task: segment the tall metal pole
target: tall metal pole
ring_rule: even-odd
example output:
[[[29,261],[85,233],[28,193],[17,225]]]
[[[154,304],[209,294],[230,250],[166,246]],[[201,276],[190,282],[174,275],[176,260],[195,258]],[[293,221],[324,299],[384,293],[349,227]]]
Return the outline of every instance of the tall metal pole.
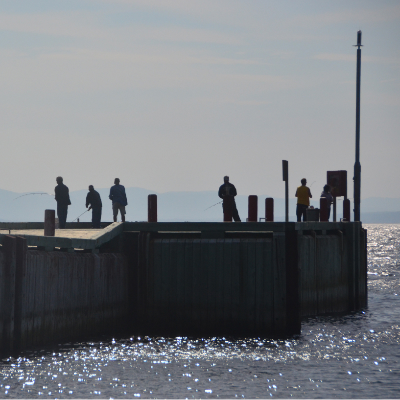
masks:
[[[360,206],[361,184],[361,175],[360,152],[360,97],[361,75],[361,41],[362,33],[360,29],[357,33],[357,45],[354,46],[357,47],[357,69],[356,92],[356,143],[355,150],[354,179],[354,221],[360,221]]]

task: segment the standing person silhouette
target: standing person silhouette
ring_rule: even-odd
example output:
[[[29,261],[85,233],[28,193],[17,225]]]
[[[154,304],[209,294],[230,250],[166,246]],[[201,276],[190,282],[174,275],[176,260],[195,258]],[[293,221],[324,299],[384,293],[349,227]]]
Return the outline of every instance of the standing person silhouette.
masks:
[[[237,193],[235,186],[229,182],[229,176],[225,176],[224,179],[224,184],[220,186],[218,193],[218,196],[223,200],[225,195],[229,195],[233,196],[232,207],[232,216],[235,222],[241,222],[236,205],[234,197],[238,194]],[[224,212],[224,201],[222,205]]]
[[[69,194],[69,190],[67,186],[63,184],[63,179],[60,175],[56,179],[57,185],[54,190],[55,192],[55,199],[57,202],[57,214],[59,221],[59,229],[65,229],[68,210],[68,206],[71,205]]]
[[[328,221],[329,221],[331,209],[331,205],[333,201],[333,197],[331,193],[331,186],[326,184],[323,188],[323,190],[320,196],[327,199],[328,217]]]
[[[306,211],[310,204],[309,199],[313,197],[310,191],[309,187],[306,186],[307,181],[304,177],[301,181],[302,186],[299,186],[296,191],[295,197],[297,197],[297,207],[296,212],[297,218],[297,222],[301,222],[301,218],[303,215],[303,222],[307,221]]]
[[[88,187],[89,191],[86,198],[86,207],[88,207],[88,212],[91,208],[92,210],[92,227],[95,228],[101,228],[102,203],[100,195],[94,188],[92,184]]]
[[[115,178],[114,182],[114,186],[110,187],[110,192],[109,199],[112,200],[113,216],[114,222],[117,222],[118,210],[121,214],[121,221],[125,223],[125,216],[126,212],[125,208],[127,205],[127,199],[125,189],[123,185],[120,185],[120,178]]]

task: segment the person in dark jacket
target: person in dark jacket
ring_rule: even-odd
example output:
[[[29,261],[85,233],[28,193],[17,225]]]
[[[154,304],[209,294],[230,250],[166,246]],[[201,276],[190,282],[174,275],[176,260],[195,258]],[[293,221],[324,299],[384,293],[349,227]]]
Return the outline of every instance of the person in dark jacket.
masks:
[[[331,205],[333,201],[333,197],[331,193],[331,189],[330,185],[325,185],[323,188],[323,190],[320,197],[323,197],[327,199],[328,215],[328,221],[329,221],[331,209]]]
[[[65,229],[66,222],[68,210],[68,206],[71,205],[69,194],[69,190],[67,186],[63,184],[63,178],[60,176],[56,178],[57,185],[55,188],[55,199],[57,202],[57,214],[59,221],[59,229]]]
[[[117,222],[118,210],[121,214],[121,218],[122,222],[125,222],[125,216],[126,212],[125,208],[127,204],[127,199],[125,189],[123,185],[120,185],[120,179],[115,177],[114,184],[110,189],[109,199],[112,200],[113,216],[114,222]]]
[[[94,188],[92,184],[88,187],[89,191],[86,198],[86,206],[88,210],[92,209],[92,227],[95,228],[101,228],[100,224],[101,224],[102,207],[102,203],[100,195]]]
[[[237,193],[235,186],[229,182],[229,177],[225,175],[224,180],[224,184],[220,186],[218,193],[218,196],[223,200],[225,195],[230,195],[234,197],[238,194]],[[233,207],[232,211],[232,215],[235,222],[241,222],[236,205],[234,198],[233,197],[232,207]],[[222,205],[224,212],[224,201]]]

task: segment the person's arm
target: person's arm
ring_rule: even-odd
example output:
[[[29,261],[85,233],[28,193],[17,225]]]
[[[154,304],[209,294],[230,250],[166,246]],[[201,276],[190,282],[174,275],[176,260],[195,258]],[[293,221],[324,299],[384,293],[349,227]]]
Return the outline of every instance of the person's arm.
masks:
[[[109,199],[112,200],[113,200],[113,187],[111,187],[110,190]]]
[[[221,185],[218,192],[218,196],[222,199],[223,199],[223,195],[224,196],[222,192],[222,187]]]
[[[54,198],[57,202],[57,189],[56,191],[57,187],[55,187],[54,191],[55,193],[55,197]]]
[[[68,202],[68,205],[71,205],[71,202],[69,194],[69,189],[70,188],[66,187],[67,190],[66,190]]]
[[[123,194],[124,196],[126,205],[128,205],[126,193],[125,188],[124,189]]]
[[[312,195],[310,190],[308,187],[309,197],[312,198]]]
[[[237,195],[237,191],[234,185],[231,186],[232,190],[232,195],[235,197]]]
[[[86,200],[86,208],[88,208],[88,207],[91,202],[90,201],[90,197],[89,199],[90,191],[87,195]]]
[[[296,188],[295,198],[296,197],[298,197],[297,190]]]

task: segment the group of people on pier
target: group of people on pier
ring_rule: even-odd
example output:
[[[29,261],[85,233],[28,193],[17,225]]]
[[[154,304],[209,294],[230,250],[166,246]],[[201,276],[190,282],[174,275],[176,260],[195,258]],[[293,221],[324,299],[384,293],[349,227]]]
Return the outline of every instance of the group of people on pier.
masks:
[[[59,228],[64,230],[66,223],[67,215],[68,211],[68,207],[71,203],[69,195],[69,189],[63,182],[63,178],[60,176],[56,178],[57,185],[55,188],[55,199],[57,202],[57,214],[59,221]],[[122,222],[125,222],[126,207],[128,203],[124,186],[120,184],[120,179],[115,177],[114,184],[110,189],[109,199],[112,201],[113,217],[115,223],[117,220],[118,212],[120,212]],[[100,195],[94,188],[93,185],[89,185],[88,189],[89,191],[86,197],[86,207],[88,210],[92,210],[92,222],[93,228],[101,228],[102,203]]]
[[[306,212],[310,205],[310,198],[313,198],[309,187],[306,187],[307,181],[304,177],[301,181],[301,186],[298,187],[296,191],[295,197],[297,197],[297,206],[296,210],[297,222],[301,222],[302,217],[303,221],[307,221],[307,212]],[[333,197],[331,193],[331,187],[326,184],[323,188],[323,190],[320,196],[327,199],[327,204],[328,210],[327,215],[329,220],[331,208],[331,205],[333,201]]]
[[[300,220],[307,221],[307,215],[306,211],[310,206],[310,198],[313,198],[309,187],[306,187],[307,181],[304,177],[301,181],[301,186],[298,187],[294,196],[297,197],[297,205],[296,210],[297,222],[302,222]],[[238,212],[234,198],[237,194],[237,190],[233,184],[229,182],[229,177],[225,175],[224,180],[224,184],[221,185],[218,192],[219,197],[223,199],[225,195],[229,195],[233,196],[233,201],[230,205],[232,208],[232,217],[235,222],[241,222]],[[323,197],[327,199],[328,215],[328,221],[330,216],[331,205],[333,201],[333,197],[331,193],[331,188],[329,185],[325,185],[322,192],[320,197]],[[228,203],[223,202],[223,209],[225,213],[225,206],[226,208]]]
[[[59,221],[59,226],[62,230],[65,228],[68,210],[68,206],[71,205],[68,188],[63,182],[63,178],[60,176],[56,178],[57,184],[55,188],[55,199],[57,202],[57,213]],[[117,222],[118,212],[121,214],[121,222],[125,221],[126,207],[128,203],[124,186],[120,184],[120,179],[115,177],[114,184],[110,189],[109,199],[112,201],[113,217],[114,222]],[[310,205],[310,199],[312,195],[309,187],[306,186],[307,181],[304,177],[296,191],[297,203],[296,213],[298,222],[307,221],[307,209]],[[92,184],[88,188],[89,191],[86,198],[86,208],[92,211],[92,220],[93,228],[100,228],[102,211],[102,203],[100,195],[94,188]],[[224,202],[222,204],[224,213],[227,206],[232,207],[232,217],[235,222],[241,222],[234,198],[237,194],[237,190],[233,184],[229,182],[229,176],[225,176],[223,184],[219,188],[218,195],[222,200],[227,195],[232,196],[232,202],[228,203]],[[320,197],[327,197],[328,213],[328,221],[330,214],[331,204],[333,200],[330,185],[325,185]]]

